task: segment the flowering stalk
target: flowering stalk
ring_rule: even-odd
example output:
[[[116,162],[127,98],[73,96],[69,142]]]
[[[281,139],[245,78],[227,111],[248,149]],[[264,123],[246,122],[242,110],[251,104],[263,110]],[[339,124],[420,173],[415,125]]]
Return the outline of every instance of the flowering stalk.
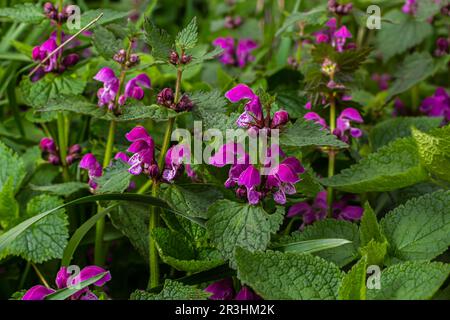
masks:
[[[105,255],[104,254],[103,241],[104,235],[105,221],[104,217],[97,221],[96,226],[95,246],[94,255],[94,261],[96,265],[101,266],[104,264]],[[109,127],[107,142],[104,155],[103,168],[108,167],[111,161],[113,149],[115,131],[116,127],[116,121],[112,120]],[[114,111],[118,105],[119,98],[125,81],[126,72],[127,68],[126,64],[121,64],[121,71],[119,79],[119,88],[115,98],[114,105]],[[130,40],[128,48],[126,54],[125,61],[128,61],[131,53],[132,45],[132,40]],[[100,204],[98,207],[100,208]]]
[[[332,92],[330,95],[330,117],[329,121],[330,127],[330,132],[334,132],[336,125],[336,111],[335,98]],[[328,177],[332,177],[334,175],[335,165],[335,161],[336,151],[331,147],[328,152],[328,159],[329,157],[328,166]],[[329,217],[332,217],[333,195],[333,188],[328,186],[327,191],[327,202],[329,210],[328,213]]]

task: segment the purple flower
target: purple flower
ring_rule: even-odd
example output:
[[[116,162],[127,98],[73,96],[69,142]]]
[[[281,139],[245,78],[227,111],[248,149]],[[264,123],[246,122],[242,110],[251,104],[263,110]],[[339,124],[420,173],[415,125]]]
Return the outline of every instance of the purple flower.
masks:
[[[188,176],[194,179],[196,178],[195,172],[192,169],[190,165],[190,157],[191,155],[189,146],[183,144],[179,144],[171,147],[167,152],[165,158],[165,168],[162,175],[164,179],[168,182],[172,182],[182,171],[185,167]]]
[[[115,75],[114,71],[107,67],[103,67],[105,68],[100,69],[98,73],[94,77],[94,79],[103,83],[103,88],[100,88],[97,93],[98,99],[99,99],[98,104],[101,107],[107,105],[111,111],[114,107],[114,101],[119,89],[119,79]]]
[[[46,137],[42,138],[39,144],[39,148],[44,152],[54,153],[57,152],[55,143],[53,139],[51,138]]]
[[[436,89],[436,90],[433,96],[425,98],[422,102],[420,109],[421,112],[426,114],[431,117],[444,117],[444,123],[450,122],[450,98],[448,94],[444,88],[440,87]]]
[[[273,117],[272,119],[271,128],[277,128],[286,124],[289,120],[289,115],[287,111],[283,110],[278,110],[280,111],[275,112]]]
[[[413,15],[417,14],[418,6],[417,0],[406,0],[402,8],[402,12],[406,14]]]
[[[106,272],[106,269],[93,265],[83,268],[77,276],[73,277],[71,273],[69,273],[66,267],[61,267],[56,276],[55,282],[58,289],[62,289],[75,286],[80,283]],[[47,296],[57,291],[53,289],[45,287],[41,285],[36,285],[28,290],[23,297],[22,300],[44,300],[46,296]],[[69,297],[70,300],[98,300],[98,297],[87,287],[82,289],[81,289]],[[104,276],[92,285],[99,287],[102,286],[107,282],[111,280],[111,276],[108,271]]]
[[[253,204],[258,204],[261,198],[261,193],[256,190],[256,188],[261,182],[261,178],[259,170],[252,165],[249,165],[240,174],[237,182],[239,186],[245,187],[247,192],[247,198],[249,203],[255,205]]]
[[[128,163],[132,166],[129,168],[129,172],[134,175],[138,175],[144,171],[144,173],[149,174],[151,169],[155,173],[153,166],[157,166],[156,162],[154,158],[154,142],[151,136],[147,132],[143,126],[137,126],[125,135],[126,139],[132,143],[127,151],[134,154],[129,158]]]
[[[102,176],[103,172],[102,166],[101,165],[97,160],[95,156],[91,153],[87,153],[89,154],[84,155],[80,162],[79,167],[88,171],[89,180],[88,183],[91,188],[95,190],[97,186],[97,183],[95,182],[95,178]]]
[[[273,190],[273,197],[275,201],[280,204],[286,204],[286,194],[295,194],[296,190],[294,185],[300,181],[299,175],[305,171],[299,160],[294,157],[288,157],[282,161],[279,165],[272,169],[268,177],[267,178],[266,187]]]
[[[350,122],[363,123],[363,119],[357,110],[353,108],[345,108],[341,113],[337,119],[336,124],[336,128],[333,133],[340,139],[345,142],[348,142],[348,137],[345,135],[348,130],[350,134],[353,138],[358,138],[362,136],[362,131],[358,128],[352,127]]]
[[[124,94],[119,98],[119,104],[123,105],[125,102],[127,98],[132,98],[138,100],[142,100],[144,97],[144,92],[143,87],[146,88],[150,88],[151,84],[151,80],[150,79],[146,74],[142,73],[128,81],[127,85],[126,83]]]
[[[228,164],[248,164],[248,155],[246,155],[242,145],[232,142],[222,145],[217,152],[213,156],[209,158],[208,163],[214,166],[218,167],[222,167]]]
[[[244,84],[239,84],[226,92],[225,97],[231,102],[235,103],[245,99],[249,101],[245,105],[245,110],[239,117],[236,123],[239,127],[248,128],[254,126],[261,127],[262,122],[264,121],[263,117],[262,108],[259,97],[255,94],[251,88]]]
[[[51,36],[51,37],[40,45],[33,48],[32,52],[32,56],[33,60],[38,61],[42,61],[53,51],[58,47],[55,38]],[[43,67],[43,71],[47,73],[58,70],[58,59],[61,55],[61,51],[57,51],[59,52],[52,56],[44,63]]]
[[[69,165],[73,164],[72,163],[80,158],[81,150],[82,150],[80,145],[78,144],[74,144],[76,145],[73,145],[69,148],[68,153],[66,157],[66,163]]]
[[[301,202],[291,206],[288,211],[287,217],[302,216],[303,222],[300,228],[301,230],[307,225],[314,223],[316,221],[326,219],[328,211],[327,200],[327,191],[321,191],[316,196],[314,200],[310,205],[308,202]],[[349,205],[348,202],[354,200],[354,196],[346,195],[339,200],[333,204],[333,217],[337,219],[353,221],[358,220],[361,218],[363,212],[363,208],[359,206]]]
[[[346,27],[347,26],[342,26],[341,28],[334,33],[334,37],[332,41],[332,45],[336,48],[338,52],[342,52],[344,51],[344,47],[346,43],[347,39],[352,38],[352,35]]]
[[[435,53],[434,51],[435,56],[439,57],[447,55],[450,51],[449,50],[449,41],[448,39],[444,37],[441,37],[436,40],[436,46]]]
[[[328,128],[327,124],[325,119],[324,119],[315,112],[309,112],[305,114],[304,117],[305,120],[313,121],[318,124],[322,126],[324,128]]]
[[[235,291],[232,278],[227,278],[220,280],[209,285],[205,290],[205,291],[213,294],[208,299],[215,300],[261,300],[261,297],[254,293],[250,288],[246,286],[242,286],[241,290],[236,294]]]
[[[251,52],[258,47],[257,43],[250,39],[242,39],[238,41],[235,48],[235,40],[231,37],[221,37],[213,40],[213,45],[220,47],[224,50],[219,57],[220,62],[225,65],[230,65],[237,66],[243,69],[247,63],[254,60],[254,56],[251,55]]]
[[[326,28],[314,34],[316,43],[318,44],[322,43],[326,43],[331,45],[336,48],[338,52],[355,48],[354,44],[347,43],[347,39],[352,38],[352,35],[345,25],[337,30],[337,22],[335,18],[331,18],[326,24]]]

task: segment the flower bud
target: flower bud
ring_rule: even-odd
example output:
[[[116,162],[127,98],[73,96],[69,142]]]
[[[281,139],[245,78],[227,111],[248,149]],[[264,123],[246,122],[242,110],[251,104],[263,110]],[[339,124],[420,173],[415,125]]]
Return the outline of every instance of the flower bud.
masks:
[[[148,171],[150,178],[154,178],[153,179],[158,177],[159,175],[159,169],[157,164],[153,164],[149,167]]]
[[[241,199],[246,197],[247,192],[245,187],[241,186],[240,187],[236,189],[236,196]]]
[[[58,165],[60,164],[60,160],[58,156],[55,154],[49,154],[48,158],[48,162],[54,165]]]
[[[176,107],[176,111],[179,112],[186,111],[190,111],[193,107],[193,103],[189,98],[187,95],[183,95]]]
[[[177,52],[175,51],[171,51],[170,55],[169,56],[169,62],[174,65],[177,65],[179,62],[179,56]]]
[[[62,64],[67,67],[75,65],[79,60],[79,55],[75,53],[73,53],[68,55],[62,60]]]
[[[81,149],[82,150],[80,145],[79,144],[75,144],[73,145],[72,145],[69,149],[68,153],[71,154],[77,154],[81,153]]]
[[[191,55],[187,55],[183,54],[180,62],[182,63],[180,64],[187,64],[192,60],[192,56]]]
[[[275,112],[273,117],[272,119],[271,128],[276,128],[285,125],[289,120],[289,116],[288,112],[284,110],[280,110],[280,111]]]
[[[43,7],[44,11],[44,13],[48,14],[49,13],[55,10],[55,9],[52,3],[50,2],[46,2]]]
[[[157,94],[157,103],[160,105],[165,106],[170,108],[172,105],[174,101],[174,94],[172,89],[170,88],[165,88]]]
[[[42,138],[39,144],[39,148],[44,152],[56,153],[56,146],[53,139],[47,137],[43,137],[45,138]]]

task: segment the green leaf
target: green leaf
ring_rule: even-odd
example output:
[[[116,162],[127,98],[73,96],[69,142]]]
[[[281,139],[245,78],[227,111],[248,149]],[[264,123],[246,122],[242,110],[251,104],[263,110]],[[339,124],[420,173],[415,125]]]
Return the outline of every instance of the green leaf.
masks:
[[[250,286],[258,294],[265,299],[276,300],[311,300],[316,299],[325,300],[336,299],[343,274],[336,265],[321,258],[307,254],[274,252],[270,251],[264,252],[251,252],[241,248],[236,248],[236,258],[238,269],[238,277],[244,283]]]
[[[58,98],[61,95],[80,95],[84,90],[86,83],[85,81],[65,73],[60,75],[48,74],[38,81],[32,83],[29,77],[24,77],[20,83],[20,89],[25,103],[30,106],[37,108],[46,106],[50,99]]]
[[[11,8],[0,8],[0,17],[6,17],[10,19],[15,22],[32,23],[37,24],[41,22],[47,17],[43,14],[42,5],[29,3],[24,3],[22,4],[17,4]]]
[[[121,39],[117,39],[113,32],[110,31],[104,27],[98,25],[93,32],[92,38],[92,42],[98,53],[108,60],[113,58],[114,55],[123,47],[123,43]]]
[[[209,219],[206,224],[206,227],[211,239],[224,258],[231,260],[232,266],[234,263],[234,251],[238,246],[253,251],[265,249],[270,241],[270,235],[278,231],[283,219],[283,209],[278,209],[274,214],[268,214],[262,207],[239,203],[228,200],[219,200],[210,207],[208,211]]]
[[[170,185],[165,191],[163,197],[168,203],[170,206],[178,211],[183,213],[188,216],[204,218],[208,218],[207,209],[215,202],[223,198],[223,194],[220,189],[213,185],[201,184],[190,184],[185,186],[175,185]]]
[[[14,194],[19,190],[21,182],[25,176],[25,166],[22,159],[14,152],[10,149],[2,142],[0,140],[0,191],[7,182],[12,183],[12,189],[14,190]],[[13,181],[9,182],[10,178]]]
[[[289,113],[289,117],[292,119],[302,118],[309,110],[305,109],[304,107],[308,101],[306,95],[299,96],[296,91],[283,91],[277,92],[276,99],[277,104],[278,104],[280,109],[284,109]]]
[[[30,185],[31,190],[49,193],[54,195],[63,196],[68,196],[81,190],[88,189],[88,185],[85,183],[73,181],[72,182],[58,183],[60,184],[44,185],[42,186],[30,184],[29,187]]]
[[[79,283],[75,286],[73,286],[61,289],[45,297],[45,300],[64,300],[68,298],[82,289],[87,287],[93,284],[104,277],[108,272],[104,272],[96,276],[83,281]]]
[[[308,226],[301,232],[294,232],[288,236],[281,237],[274,245],[280,245],[310,240],[331,239],[329,238],[349,240],[350,243],[331,249],[323,250],[315,254],[340,266],[344,266],[355,259],[357,255],[360,242],[358,228],[356,224],[346,221],[331,219],[327,219],[318,221],[312,225]]]
[[[149,247],[148,248],[149,236],[148,226],[150,211],[149,206],[141,203],[123,202],[109,213],[113,226],[128,238],[133,246],[146,261],[148,261]],[[169,215],[173,215],[172,213],[168,213]]]
[[[298,118],[296,122],[283,133],[281,134],[280,139],[281,145],[293,147],[320,146],[332,146],[338,148],[345,148],[349,146],[347,144],[339,140],[335,136],[331,134],[320,126],[312,121],[308,121],[301,118]]]
[[[97,221],[105,217],[108,212],[115,208],[115,205],[98,212],[81,225],[73,234],[64,250],[62,259],[61,264],[63,266],[69,266],[76,249],[82,240],[89,231],[91,229],[95,226]]]
[[[112,23],[128,17],[130,12],[121,11],[117,11],[110,9],[105,9],[103,8],[101,9],[90,10],[83,13],[80,18],[80,23],[81,29],[97,17],[103,12],[103,16],[96,22],[96,25],[104,25]]]
[[[318,239],[316,240],[312,240],[300,241],[288,243],[279,244],[272,247],[274,249],[284,252],[312,253],[320,251],[335,248],[352,242],[345,239]]]
[[[450,191],[438,191],[412,199],[388,213],[381,221],[381,226],[384,233],[389,242],[389,253],[391,257],[400,260],[429,260],[446,251],[450,243]]]
[[[389,191],[409,186],[427,180],[427,174],[420,162],[418,151],[411,138],[403,138],[396,140],[381,148],[375,153],[370,154],[358,163],[353,165],[349,168],[343,170],[338,174],[330,178],[323,179],[323,183],[328,186],[344,191],[352,193],[375,192]]]
[[[412,134],[416,143],[420,157],[422,163],[429,172],[434,176],[440,179],[450,182],[450,125],[442,128],[436,129],[426,133],[414,128],[412,130]]]
[[[214,252],[209,256],[201,256],[196,248],[184,237],[180,234],[169,230],[165,228],[157,228],[153,230],[152,235],[156,242],[158,252],[163,262],[168,264],[178,270],[192,273],[199,272],[211,269],[223,264],[224,262],[220,257],[219,252]]]
[[[130,297],[131,300],[206,300],[211,294],[202,290],[189,286],[184,285],[176,281],[166,279],[165,281],[163,290],[159,293],[155,294],[140,290],[136,290]]]
[[[316,174],[310,167],[305,167],[305,171],[301,176],[301,181],[295,185],[297,192],[298,193],[302,194],[308,197],[315,197],[319,192],[323,190],[323,186],[320,184],[319,179]]]
[[[195,46],[198,40],[198,29],[196,17],[194,17],[191,21],[184,29],[179,32],[176,38],[176,43],[182,50],[191,49]]]
[[[173,47],[173,41],[170,36],[166,31],[155,26],[153,22],[149,18],[145,18],[144,27],[144,31],[146,43],[151,47],[151,53],[157,60],[168,61],[170,53]]]
[[[321,25],[326,22],[328,18],[326,9],[322,6],[310,10],[310,11],[306,12],[295,12],[289,15],[279,30],[275,34],[276,37],[280,36],[285,30],[297,23],[304,23],[308,25]]]
[[[105,193],[113,193],[117,192],[120,193],[125,191],[129,186],[131,179],[132,175],[128,171],[129,165],[120,159],[116,160],[113,160],[112,164],[104,169],[103,175],[93,180],[97,183],[96,193],[100,194]]]
[[[339,300],[366,300],[366,285],[367,259],[364,255],[352,268],[344,277],[341,284],[339,288],[338,297]]]
[[[423,81],[431,75],[433,74],[434,66],[433,59],[428,52],[415,52],[412,54],[407,56],[394,74],[395,80],[388,90],[388,95],[387,100],[389,100],[393,97],[397,95],[406,91],[411,88],[415,85]]]
[[[116,200],[125,201],[131,201],[144,203],[165,209],[174,213],[179,214],[179,213],[170,208],[165,201],[151,196],[129,193],[113,193],[109,194],[105,194],[89,196],[77,199],[67,203],[60,205],[36,215],[26,220],[4,233],[0,235],[0,253],[16,239],[26,233],[28,229],[49,215],[63,208],[73,206],[79,204],[90,203],[100,201]],[[192,221],[201,225],[204,224],[203,220],[197,218],[185,217]]]
[[[382,25],[377,38],[378,47],[382,53],[385,62],[395,55],[400,54],[419,44],[431,34],[433,29],[429,23],[424,21],[419,21],[413,17],[403,13],[398,10],[393,10],[384,15],[384,18],[394,21],[394,23],[382,23]]]
[[[382,271],[381,276],[381,289],[369,289],[367,292],[368,299],[375,300],[418,300],[431,299],[447,278],[450,272],[450,265],[437,262],[411,261],[394,265]]]
[[[424,116],[422,117],[396,117],[380,122],[374,126],[370,133],[369,138],[372,148],[375,151],[396,139],[411,136],[411,127],[415,127],[420,130],[425,132],[438,127],[442,121],[442,118],[438,117],[428,117]]]
[[[59,209],[42,219],[41,219],[18,235],[8,246],[5,251],[7,254],[20,256],[27,260],[37,263],[41,263],[50,259],[61,258],[68,239],[68,224],[67,217],[63,209]],[[59,198],[55,196],[45,195],[41,195],[31,199],[27,205],[26,213],[26,217],[35,218],[39,213],[62,205],[63,201]],[[8,233],[6,233],[1,236],[2,237]]]
[[[364,206],[364,211],[363,215],[361,219],[360,228],[360,235],[361,245],[363,246],[369,243],[372,239],[379,242],[382,242],[386,240],[385,236],[382,233],[379,225],[378,224],[377,218],[373,210],[367,201]]]
[[[373,239],[372,240],[371,240],[364,246],[359,249],[361,256],[366,256],[368,261],[369,266],[370,265],[376,265],[380,266],[384,265],[385,258],[388,250],[388,243],[386,240],[382,242],[379,242]]]
[[[0,226],[4,229],[8,229],[14,221],[19,218],[19,205],[15,197],[15,192],[13,186],[13,177],[11,176],[5,184],[4,182],[2,189],[0,189]]]

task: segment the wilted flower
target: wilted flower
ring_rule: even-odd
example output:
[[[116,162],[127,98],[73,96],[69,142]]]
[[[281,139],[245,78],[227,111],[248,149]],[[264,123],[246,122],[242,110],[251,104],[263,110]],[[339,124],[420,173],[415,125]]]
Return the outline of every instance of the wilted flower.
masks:
[[[251,55],[251,52],[258,47],[257,43],[250,39],[240,39],[235,46],[235,40],[231,37],[220,37],[213,41],[213,45],[221,47],[223,50],[222,54],[219,57],[220,62],[226,65],[233,65],[242,68],[249,62],[254,60],[254,56]]]
[[[88,280],[106,272],[106,270],[100,267],[92,265],[83,268],[77,276],[73,277],[71,273],[69,273],[66,267],[61,267],[57,274],[55,281],[57,289],[61,289],[73,287],[82,282]],[[44,300],[49,295],[57,291],[53,289],[45,287],[41,285],[36,285],[28,290],[23,297],[22,300]],[[98,297],[87,287],[82,289],[81,289],[69,297],[70,300],[98,300]],[[96,281],[93,285],[99,287],[103,286],[107,282],[111,280],[111,276],[108,271],[102,278]]]
[[[421,112],[426,114],[431,117],[444,117],[444,123],[450,122],[450,98],[448,94],[444,88],[440,87],[436,89],[436,90],[433,96],[425,98],[422,102],[420,109]]]

